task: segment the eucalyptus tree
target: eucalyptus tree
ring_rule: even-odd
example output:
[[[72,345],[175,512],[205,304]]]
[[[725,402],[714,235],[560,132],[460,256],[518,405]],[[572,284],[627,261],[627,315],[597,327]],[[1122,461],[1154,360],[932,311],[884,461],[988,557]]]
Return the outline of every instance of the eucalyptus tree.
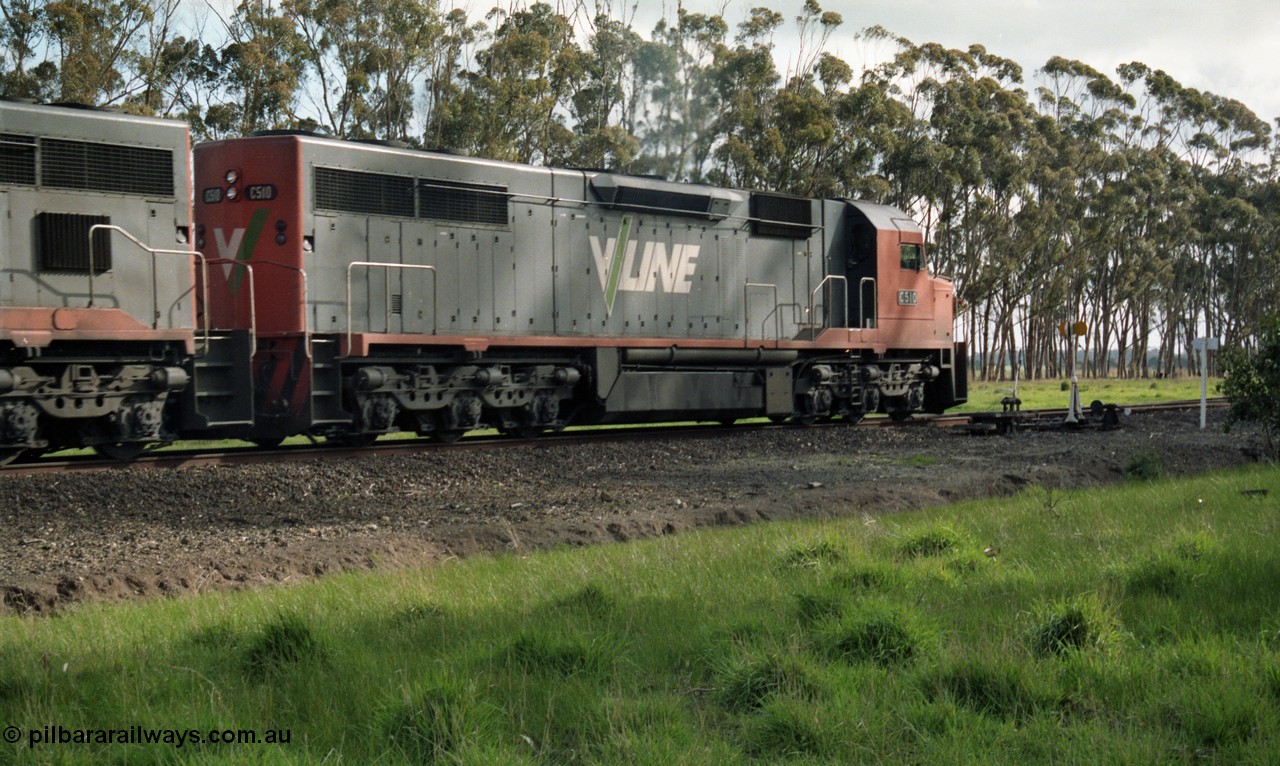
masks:
[[[434,43],[443,34],[443,22],[434,0],[282,0],[284,8],[304,46],[307,75],[314,79],[315,106],[321,127],[337,136],[363,138],[404,139],[419,132],[411,129],[414,118],[414,82],[428,68]]]
[[[486,44],[477,49],[472,64],[457,73],[453,105],[436,104],[428,128],[428,134],[442,137],[446,145],[492,158],[529,163],[561,164],[570,160],[575,136],[565,121],[573,93],[581,79],[584,61],[571,20],[540,1],[522,10],[494,9],[487,15]]]
[[[680,6],[673,24],[662,18],[656,25],[650,43],[642,47],[637,56],[637,75],[648,86],[641,109],[644,130],[638,131],[643,155],[641,168],[671,180],[686,181],[704,181],[708,162],[717,137],[716,126],[722,103],[714,74],[727,49],[728,26],[722,16],[692,13]]]
[[[639,142],[635,135],[637,102],[643,95],[643,84],[635,72],[643,41],[625,22],[600,14],[593,22],[593,31],[582,55],[581,79],[571,99],[573,126],[576,137],[571,159],[575,165],[628,170],[639,151]]]
[[[198,136],[212,138],[246,135],[256,130],[304,127],[314,123],[300,123],[295,108],[305,62],[305,49],[292,22],[272,0],[242,0],[225,23],[225,41],[218,49],[207,44],[188,63],[192,86],[184,100],[184,109]]]
[[[48,32],[46,20],[47,0],[6,0],[0,3],[0,18],[4,22],[0,28],[0,95],[13,98],[29,98],[39,100],[51,100],[56,92],[58,68],[55,62],[45,59],[41,55]]]

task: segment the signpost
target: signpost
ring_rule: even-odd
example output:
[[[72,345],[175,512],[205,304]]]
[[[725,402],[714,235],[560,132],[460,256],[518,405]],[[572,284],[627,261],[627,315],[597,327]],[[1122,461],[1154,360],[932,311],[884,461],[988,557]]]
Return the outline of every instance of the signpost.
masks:
[[[1219,349],[1219,342],[1217,338],[1200,337],[1193,340],[1192,348],[1200,353],[1201,387],[1200,418],[1200,429],[1204,430],[1206,426],[1207,414],[1207,376],[1208,370],[1207,355],[1208,351],[1215,351]]]
[[[1087,333],[1087,324],[1082,321],[1071,323],[1064,321],[1059,324],[1060,335],[1065,338],[1071,337],[1070,364],[1070,398],[1068,410],[1064,422],[1068,424],[1076,424],[1082,422],[1084,417],[1079,395],[1078,380],[1075,370],[1077,351],[1077,339]]]

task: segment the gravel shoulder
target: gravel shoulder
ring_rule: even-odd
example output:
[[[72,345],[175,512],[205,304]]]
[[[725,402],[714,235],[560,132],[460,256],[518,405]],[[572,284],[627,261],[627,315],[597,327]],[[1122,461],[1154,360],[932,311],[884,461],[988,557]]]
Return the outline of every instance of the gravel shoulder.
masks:
[[[781,519],[832,517],[899,512],[968,499],[1008,495],[1034,485],[1068,488],[1117,483],[1136,453],[1159,454],[1167,474],[1187,475],[1245,464],[1249,431],[1222,432],[1222,412],[1212,413],[1209,428],[1200,432],[1196,412],[1131,415],[1120,431],[1026,432],[1009,437],[978,437],[930,427],[739,430],[689,437],[582,445],[530,444],[495,450],[432,449],[416,455],[174,470],[118,470],[60,475],[0,476],[0,506],[5,532],[0,539],[0,592],[6,612],[42,614],[81,600],[119,600],[296,582],[339,571],[420,566],[482,551],[516,551],[632,540],[700,528]]]

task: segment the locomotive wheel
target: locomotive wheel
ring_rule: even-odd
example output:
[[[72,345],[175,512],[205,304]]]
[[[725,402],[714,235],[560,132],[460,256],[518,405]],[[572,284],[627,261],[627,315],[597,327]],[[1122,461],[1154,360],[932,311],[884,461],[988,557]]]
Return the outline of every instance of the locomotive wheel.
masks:
[[[895,409],[888,412],[889,417],[894,422],[901,423],[911,420],[913,415],[912,411],[908,410],[899,410]]]
[[[814,425],[817,421],[819,417],[815,414],[806,414],[802,415],[799,415],[792,418],[792,423],[802,427],[808,427]]]
[[[256,446],[265,449],[273,449],[279,447],[284,440],[284,437],[262,437],[249,439],[250,442]]]
[[[93,450],[102,456],[119,461],[129,461],[135,459],[147,448],[148,444],[141,442],[120,442],[118,443],[102,443],[93,445]]]
[[[18,458],[24,451],[24,448],[18,447],[12,447],[8,448],[0,448],[0,466],[6,465]]]

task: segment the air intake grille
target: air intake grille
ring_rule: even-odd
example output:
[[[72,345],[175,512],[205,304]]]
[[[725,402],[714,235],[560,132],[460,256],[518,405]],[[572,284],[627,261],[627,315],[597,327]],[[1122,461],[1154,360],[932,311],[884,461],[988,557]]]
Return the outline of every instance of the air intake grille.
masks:
[[[751,195],[750,206],[750,213],[752,220],[752,234],[759,236],[805,239],[810,236],[813,228],[812,219],[813,206],[811,200],[804,198],[756,192]]]
[[[402,217],[414,217],[414,198],[413,179],[409,177],[342,170],[327,168],[316,168],[314,178],[315,208],[322,210]]]
[[[110,217],[103,216],[42,212],[37,215],[38,241],[38,270],[46,272],[73,272],[88,273],[90,260],[89,233],[93,225],[110,225]],[[94,233],[94,274],[100,274],[109,270],[112,264],[110,231],[102,230]]]
[[[26,185],[31,186],[35,184],[36,150],[34,137],[11,134],[0,134],[0,183]]]
[[[506,187],[473,184],[431,179],[419,180],[419,217],[429,219],[497,225],[506,225],[509,220],[508,204],[509,198]]]
[[[55,188],[123,193],[128,194],[164,197],[174,197],[173,151],[169,150],[83,142],[46,138],[41,140],[41,179],[44,186]]]

